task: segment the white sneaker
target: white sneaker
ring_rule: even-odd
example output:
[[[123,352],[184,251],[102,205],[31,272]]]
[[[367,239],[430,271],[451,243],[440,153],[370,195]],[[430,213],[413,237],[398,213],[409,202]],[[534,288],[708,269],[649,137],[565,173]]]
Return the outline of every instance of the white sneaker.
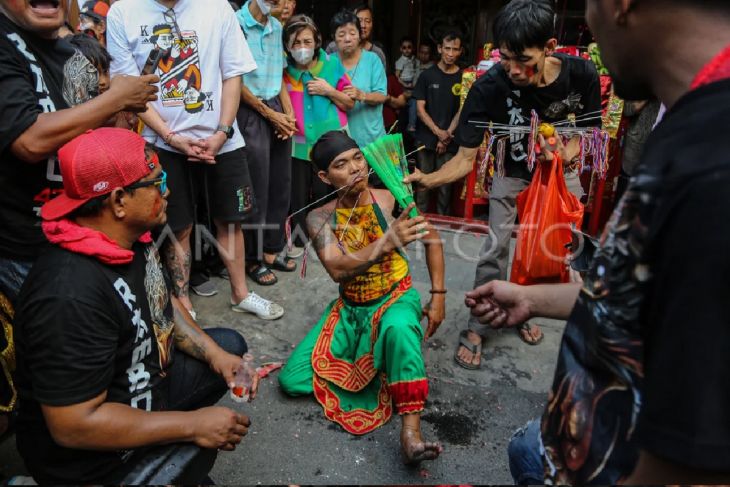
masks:
[[[263,298],[255,293],[250,291],[247,297],[238,304],[232,304],[231,307],[234,312],[246,312],[254,314],[261,319],[266,320],[275,320],[281,318],[284,313],[284,309],[279,305]]]

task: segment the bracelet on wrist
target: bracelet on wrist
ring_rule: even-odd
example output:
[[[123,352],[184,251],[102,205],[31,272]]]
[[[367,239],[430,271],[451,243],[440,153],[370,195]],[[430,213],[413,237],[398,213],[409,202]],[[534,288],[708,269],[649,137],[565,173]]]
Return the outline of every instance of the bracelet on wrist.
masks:
[[[176,132],[174,131],[169,131],[164,137],[163,135],[163,140],[166,145],[170,146],[172,138],[176,135]]]
[[[431,294],[447,294],[447,290],[445,289],[432,289],[428,292]]]

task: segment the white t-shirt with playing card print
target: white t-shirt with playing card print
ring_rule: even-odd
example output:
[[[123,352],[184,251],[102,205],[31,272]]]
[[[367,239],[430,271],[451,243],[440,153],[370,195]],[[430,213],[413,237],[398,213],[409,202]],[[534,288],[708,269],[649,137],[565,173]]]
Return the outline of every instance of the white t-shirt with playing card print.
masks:
[[[197,139],[206,138],[214,134],[220,122],[222,86],[224,80],[256,70],[256,65],[232,8],[226,0],[178,0],[171,10],[155,0],[126,0],[114,4],[110,9],[107,20],[107,46],[112,59],[111,75],[139,75],[152,49],[157,45],[170,53],[158,62],[155,73],[160,76],[158,99],[153,105],[172,131]],[[226,153],[246,145],[234,119],[234,137],[225,143],[220,153]],[[143,136],[160,148],[171,150],[157,134],[146,128]]]

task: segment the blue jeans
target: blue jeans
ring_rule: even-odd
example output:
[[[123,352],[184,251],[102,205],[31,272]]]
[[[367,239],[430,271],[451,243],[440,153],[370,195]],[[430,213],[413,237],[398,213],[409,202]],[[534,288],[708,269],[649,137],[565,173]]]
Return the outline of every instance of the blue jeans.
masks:
[[[218,451],[214,450],[202,449],[192,458],[185,459],[186,467],[177,469],[181,471],[180,476],[166,477],[165,467],[155,467],[159,463],[163,466],[168,463],[178,461],[177,453],[182,445],[178,443],[147,448],[137,449],[127,463],[101,480],[101,484],[138,484],[153,480],[158,482],[180,484],[209,484],[207,476],[216,461]],[[222,378],[210,369],[208,365],[178,350],[174,350],[175,357],[169,372],[167,410],[182,411],[190,411],[214,405],[228,390],[228,386]],[[240,357],[249,350],[244,338],[235,330],[223,328],[211,328],[204,330],[224,351]],[[154,471],[159,468],[159,472]]]
[[[0,292],[4,294],[9,300],[15,306],[19,292],[33,265],[34,261],[30,260],[18,260],[0,257]]]
[[[516,485],[540,485],[544,484],[544,470],[540,448],[540,422],[538,418],[530,421],[523,427],[517,430],[514,434],[508,446],[508,454],[510,471]]]

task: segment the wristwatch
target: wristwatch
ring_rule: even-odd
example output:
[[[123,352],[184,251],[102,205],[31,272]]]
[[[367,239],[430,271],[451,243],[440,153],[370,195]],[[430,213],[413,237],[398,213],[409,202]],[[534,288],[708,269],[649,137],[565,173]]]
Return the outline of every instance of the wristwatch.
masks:
[[[216,131],[218,131],[222,132],[226,135],[227,139],[231,139],[233,137],[234,133],[234,128],[231,126],[221,124],[217,127]]]

